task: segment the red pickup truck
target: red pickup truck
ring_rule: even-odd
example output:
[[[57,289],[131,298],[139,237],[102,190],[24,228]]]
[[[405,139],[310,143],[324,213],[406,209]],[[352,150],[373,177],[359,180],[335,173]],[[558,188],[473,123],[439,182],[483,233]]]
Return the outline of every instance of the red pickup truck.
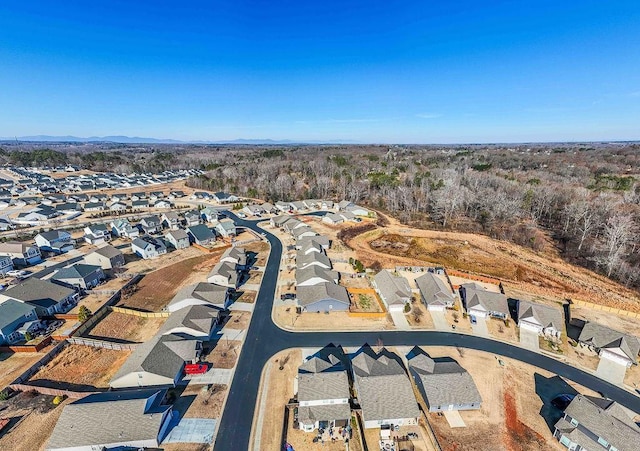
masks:
[[[201,363],[196,363],[198,364],[186,364],[184,370],[185,374],[203,374],[207,372],[208,368],[209,367],[205,364]]]

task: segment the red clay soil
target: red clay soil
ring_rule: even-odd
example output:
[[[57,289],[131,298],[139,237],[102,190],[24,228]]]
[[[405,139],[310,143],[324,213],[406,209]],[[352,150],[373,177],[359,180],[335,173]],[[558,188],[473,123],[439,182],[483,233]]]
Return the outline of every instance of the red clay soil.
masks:
[[[503,442],[506,449],[511,450],[539,450],[547,448],[547,443],[543,436],[538,433],[520,421],[518,417],[516,402],[512,394],[505,390],[504,397],[505,419],[506,419],[505,430],[503,436]]]

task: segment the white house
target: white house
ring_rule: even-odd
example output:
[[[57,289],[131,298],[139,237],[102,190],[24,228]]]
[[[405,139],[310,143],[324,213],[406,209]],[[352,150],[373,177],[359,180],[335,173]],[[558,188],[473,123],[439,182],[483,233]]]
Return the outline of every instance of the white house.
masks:
[[[382,270],[374,277],[372,283],[377,292],[389,311],[404,311],[406,305],[411,303],[412,296],[412,292],[408,282],[404,277],[393,275],[389,270]]]
[[[447,308],[452,308],[455,302],[455,298],[450,287],[439,275],[429,272],[428,272],[415,279],[423,302],[429,311],[443,311]]]
[[[111,240],[111,235],[105,224],[94,224],[96,225],[91,225],[84,228],[84,239],[87,243],[91,244],[96,245],[102,244]]]
[[[640,349],[640,338],[620,332],[594,322],[586,323],[579,336],[578,341],[581,345],[589,347],[599,354],[601,361],[605,359],[627,367],[627,368],[636,363]]]
[[[1,257],[0,255],[0,274],[1,276],[5,276],[7,272],[13,270],[14,268],[13,262],[12,258],[6,255],[2,255]]]
[[[131,246],[133,252],[137,255],[144,259],[149,259],[154,258],[167,253],[166,247],[162,241],[148,236],[143,236],[145,237],[136,238],[132,241]]]
[[[71,238],[71,234],[65,231],[59,230],[53,230],[40,233],[35,237],[35,244],[42,250],[60,253],[65,253],[73,249],[76,241]]]
[[[468,315],[475,317],[482,318],[492,317],[502,319],[506,319],[509,315],[508,305],[506,296],[501,293],[490,291],[475,283],[462,284],[459,290],[463,303],[467,311]]]
[[[531,302],[524,300],[518,300],[518,326],[522,329],[529,330],[543,336],[557,339],[561,336],[563,328],[564,322],[562,313],[560,309],[549,306]]]

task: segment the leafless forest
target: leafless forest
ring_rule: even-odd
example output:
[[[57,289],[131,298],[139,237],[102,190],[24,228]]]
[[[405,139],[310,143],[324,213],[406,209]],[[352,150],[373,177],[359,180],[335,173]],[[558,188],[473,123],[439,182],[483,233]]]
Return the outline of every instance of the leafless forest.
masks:
[[[445,146],[251,146],[99,145],[35,145],[31,147],[5,146],[0,156],[7,163],[50,165],[70,163],[92,169],[125,172],[190,167],[206,169],[206,175],[189,181],[190,186],[203,189],[230,191],[244,196],[274,201],[313,198],[347,199],[391,214],[406,223],[429,228],[480,233],[545,252],[555,249],[567,260],[598,271],[630,287],[640,288],[640,257],[638,240],[640,221],[640,143],[589,143],[585,144],[560,144]]]

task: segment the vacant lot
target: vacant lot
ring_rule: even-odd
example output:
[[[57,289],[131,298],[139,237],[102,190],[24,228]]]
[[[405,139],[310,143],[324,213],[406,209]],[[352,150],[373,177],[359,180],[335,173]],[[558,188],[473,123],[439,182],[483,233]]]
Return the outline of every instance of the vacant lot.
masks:
[[[50,348],[49,346],[38,353],[4,353],[0,354],[0,389],[2,389],[14,380],[44,356]]]
[[[73,401],[70,399],[66,400],[59,406],[53,406],[53,396],[42,395],[35,392],[21,392],[6,401],[0,401],[0,408],[2,412],[2,417],[10,419],[10,423],[0,436],[0,450],[25,451],[43,450],[46,443],[65,405]]]
[[[174,409],[180,412],[181,416],[185,418],[205,418],[214,419],[219,418],[222,412],[222,407],[227,391],[227,386],[218,384],[208,385],[195,385],[189,384],[185,388],[180,397],[174,404]]]
[[[257,295],[257,291],[247,290],[236,291],[240,294],[239,297],[234,302],[254,303]]]
[[[480,235],[422,230],[398,225],[392,225],[384,229],[379,228],[354,237],[347,242],[357,253],[360,260],[367,266],[377,261],[384,267],[392,267],[396,265],[414,265],[418,262],[443,265],[450,268],[472,272],[501,279],[516,288],[532,294],[551,297],[559,300],[567,298],[581,299],[600,304],[632,311],[640,312],[640,295],[594,272],[564,262],[554,250],[539,254],[526,248]]]
[[[168,318],[146,318],[129,315],[117,312],[110,312],[91,329],[84,334],[86,337],[111,341],[140,343],[149,340],[156,333]]]
[[[236,363],[242,345],[241,341],[223,339],[218,341],[215,347],[205,356],[201,359],[204,361],[212,364],[213,368],[217,368],[230,369],[234,367]]]
[[[204,280],[212,268],[218,262],[224,248],[208,254],[183,260],[152,272],[148,274],[140,281],[131,295],[124,295],[118,305],[145,311],[153,312],[162,310],[169,302],[180,288],[186,285]]]
[[[274,319],[276,323],[285,328],[304,330],[369,330],[391,330],[395,327],[390,319],[389,315],[379,319],[363,318],[349,316],[348,312],[314,313],[307,312],[297,315],[295,307],[289,306],[276,306],[275,309]]]
[[[250,322],[251,316],[250,312],[236,311],[231,311],[224,321],[224,327],[225,329],[243,330],[248,328]]]
[[[54,359],[44,366],[29,380],[28,384],[78,391],[91,391],[102,388],[108,388],[110,379],[130,355],[132,351],[118,351],[79,345],[69,345],[58,354]]]
[[[351,299],[350,310],[353,312],[381,312],[385,311],[381,307],[380,302],[374,289],[368,288],[359,289],[357,288],[349,288],[348,291]]]

